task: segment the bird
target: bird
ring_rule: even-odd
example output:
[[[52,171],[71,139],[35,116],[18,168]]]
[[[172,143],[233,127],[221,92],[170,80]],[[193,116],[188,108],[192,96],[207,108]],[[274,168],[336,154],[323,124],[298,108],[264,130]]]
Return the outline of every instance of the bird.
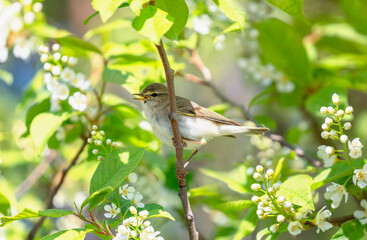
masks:
[[[270,129],[266,127],[252,127],[244,126],[236,122],[185,98],[176,95],[176,112],[179,129],[184,148],[193,151],[193,153],[185,164],[185,167],[196,154],[200,148],[213,138],[221,136],[231,137],[235,134],[239,134],[243,133],[248,135],[263,134]],[[144,114],[151,125],[154,133],[163,144],[172,145],[173,141],[173,132],[169,116],[170,112],[168,88],[164,85],[160,83],[152,83],[144,88],[142,92],[134,94],[134,100],[140,100]]]

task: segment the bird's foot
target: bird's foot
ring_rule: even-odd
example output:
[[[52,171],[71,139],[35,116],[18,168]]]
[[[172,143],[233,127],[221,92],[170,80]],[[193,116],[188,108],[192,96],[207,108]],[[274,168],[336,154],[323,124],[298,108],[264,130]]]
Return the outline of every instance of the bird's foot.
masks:
[[[187,144],[184,140],[183,142],[184,138],[181,137],[181,141],[184,148],[187,147]],[[177,145],[177,144],[174,140],[174,138],[172,138],[172,142],[174,147],[178,146]]]

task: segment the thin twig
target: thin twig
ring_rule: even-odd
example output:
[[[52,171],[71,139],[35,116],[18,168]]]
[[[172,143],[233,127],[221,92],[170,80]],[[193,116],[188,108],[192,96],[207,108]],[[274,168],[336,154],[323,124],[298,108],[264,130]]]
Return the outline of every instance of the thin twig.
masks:
[[[221,101],[226,102],[240,110],[244,118],[253,122],[258,126],[260,125],[247,110],[247,108],[243,105],[235,102],[222,93],[220,89],[216,87],[211,76],[210,70],[206,66],[198,53],[198,52],[195,48],[194,50],[190,49],[191,54],[191,58],[190,60],[200,72],[203,77],[202,78],[192,74],[187,74],[177,73],[185,79],[193,82],[199,84],[206,86],[212,89],[216,95]],[[303,158],[310,162],[314,167],[320,167],[321,165],[320,161],[317,160],[308,155],[300,148],[289,143],[285,140],[283,136],[276,134],[272,132],[269,132],[265,134],[274,141],[279,142],[283,146],[287,147],[293,150],[298,156]]]
[[[169,91],[170,111],[170,115],[169,117],[171,122],[174,138],[174,144],[176,151],[176,163],[177,175],[179,186],[180,193],[179,194],[184,210],[186,219],[188,226],[190,240],[198,240],[199,236],[198,232],[196,228],[194,217],[189,201],[187,193],[186,174],[184,169],[183,148],[183,144],[180,135],[176,112],[176,102],[174,86],[174,72],[170,66],[165,50],[162,39],[159,45],[155,45],[159,53],[165,72],[168,90]]]

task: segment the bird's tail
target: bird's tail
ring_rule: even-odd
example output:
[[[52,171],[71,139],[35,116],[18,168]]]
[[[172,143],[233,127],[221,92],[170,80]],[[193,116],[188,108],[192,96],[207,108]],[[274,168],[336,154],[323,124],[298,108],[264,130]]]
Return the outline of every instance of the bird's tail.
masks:
[[[252,135],[263,134],[268,131],[269,131],[269,128],[263,127],[249,127],[245,126],[227,125],[222,125],[220,128],[220,134],[223,135],[227,135],[238,134],[243,133],[247,135]]]

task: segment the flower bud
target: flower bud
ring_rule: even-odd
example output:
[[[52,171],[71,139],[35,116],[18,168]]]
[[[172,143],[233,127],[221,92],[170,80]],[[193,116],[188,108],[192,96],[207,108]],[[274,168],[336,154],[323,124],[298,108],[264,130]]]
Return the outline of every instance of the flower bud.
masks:
[[[348,140],[348,136],[346,135],[342,135],[341,137],[340,135],[340,140],[342,143],[346,143]]]
[[[321,137],[324,139],[328,139],[330,137],[330,133],[326,131],[324,131],[321,133]]]
[[[91,135],[94,136],[96,135],[96,131],[91,131]]]
[[[254,191],[259,191],[261,189],[261,185],[257,183],[251,185],[251,189]]]
[[[128,181],[132,183],[135,183],[137,180],[137,174],[135,173],[130,173],[127,178]]]
[[[258,173],[262,173],[263,171],[263,166],[259,165],[256,166],[256,170]]]
[[[53,66],[51,71],[53,75],[57,76],[61,74],[61,70],[60,66]]]
[[[51,71],[52,67],[52,65],[50,63],[46,62],[43,67],[44,70],[47,71]]]
[[[105,132],[103,131],[101,131],[99,132],[101,136],[105,136]]]
[[[267,179],[271,179],[274,173],[275,172],[271,169],[268,169],[266,173],[266,177]]]
[[[330,136],[329,137],[334,140],[338,139],[338,135],[337,132],[336,132],[333,130],[332,129],[329,133]]]
[[[112,142],[111,144],[111,148],[112,146],[113,148],[117,147],[117,143],[116,142]]]
[[[339,94],[338,96],[335,92],[332,96],[332,101],[334,104],[334,105],[338,106],[340,103],[340,99]]]
[[[93,141],[93,139],[92,138],[88,138],[87,141],[90,145]]]
[[[328,113],[330,114],[334,114],[335,113],[335,109],[332,107],[328,107]]]
[[[52,50],[55,52],[59,51],[60,47],[60,45],[56,43],[52,45]]]
[[[274,186],[273,187],[274,191],[276,191],[280,190],[280,184],[276,183],[272,185]]]
[[[255,195],[253,197],[252,195],[251,201],[256,204],[258,204],[261,200],[261,198]]]
[[[330,130],[330,125],[326,124],[327,123],[323,123],[321,127],[323,130],[328,131]]]
[[[326,115],[328,112],[328,108],[326,107],[321,107],[320,112],[321,114]]]
[[[54,60],[59,61],[61,59],[61,55],[58,51],[57,53],[54,53],[53,56]]]
[[[279,224],[274,224],[270,226],[270,230],[271,232],[276,233],[279,229]]]
[[[278,215],[277,218],[277,222],[281,223],[282,222],[286,219],[285,218],[283,215]]]
[[[264,212],[262,209],[258,209],[256,212],[256,214],[257,214],[259,218],[263,216]]]
[[[325,149],[325,151],[329,156],[334,154],[335,153],[335,149],[333,147],[329,146],[328,145]]]
[[[66,56],[62,56],[61,60],[63,63],[67,63],[68,59],[68,57]]]
[[[329,126],[331,126],[333,124],[333,120],[331,118],[327,117],[326,119],[325,117],[325,124]]]
[[[112,139],[107,139],[106,142],[107,145],[110,145],[112,141],[110,140]]]
[[[344,111],[340,109],[340,110],[337,111],[336,115],[339,117],[343,117],[344,115]]]
[[[271,195],[275,193],[274,189],[271,187],[269,187],[268,190],[269,194],[271,194]]]
[[[92,130],[97,130],[98,129],[97,125],[93,125],[92,128]]]
[[[344,123],[344,126],[343,126],[345,130],[350,130],[352,126],[350,122],[348,122]]]
[[[43,64],[44,63],[48,60],[48,55],[44,53],[44,54],[41,55],[40,60]]]
[[[91,152],[95,155],[97,155],[99,153],[98,149],[95,149]]]
[[[284,197],[280,195],[280,196],[277,197],[278,204],[279,203],[281,203],[279,204],[284,203],[285,199]]]
[[[136,215],[137,213],[137,209],[133,206],[132,205],[129,209],[129,211],[132,213],[130,214]]]
[[[98,155],[97,160],[102,161],[103,157],[104,156],[99,156]]]
[[[348,106],[345,110],[345,113],[349,115],[353,113],[354,110],[352,106]]]
[[[291,202],[289,201],[285,201],[283,207],[286,209],[290,209],[292,206]]]
[[[256,171],[253,175],[253,178],[257,181],[261,180],[261,174],[257,172]]]

